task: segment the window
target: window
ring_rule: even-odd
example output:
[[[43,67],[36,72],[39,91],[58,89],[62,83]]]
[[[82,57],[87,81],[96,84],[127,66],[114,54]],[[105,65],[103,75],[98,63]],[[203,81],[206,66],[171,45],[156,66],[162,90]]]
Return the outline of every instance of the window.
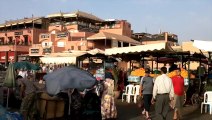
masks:
[[[65,45],[65,43],[63,42],[57,42],[57,47],[64,47]]]
[[[48,47],[49,45],[49,43],[47,42],[42,42],[42,47]]]
[[[81,50],[81,46],[78,46],[78,50]]]
[[[74,46],[71,46],[71,50],[74,50]]]

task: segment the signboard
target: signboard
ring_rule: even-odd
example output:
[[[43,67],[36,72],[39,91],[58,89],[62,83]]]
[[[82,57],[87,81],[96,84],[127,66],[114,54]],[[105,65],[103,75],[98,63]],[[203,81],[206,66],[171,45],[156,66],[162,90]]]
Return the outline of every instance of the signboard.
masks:
[[[38,54],[39,53],[39,49],[31,49],[31,54]]]
[[[4,60],[7,58],[4,56],[2,56],[1,59]]]
[[[43,38],[49,38],[49,34],[41,34],[40,37]]]
[[[20,32],[14,32],[15,37],[16,36],[23,35],[23,31],[18,31]]]
[[[68,37],[68,32],[64,32],[62,33],[57,33],[56,37],[57,35],[57,38],[61,38]]]
[[[45,48],[44,50],[43,48],[43,53],[51,53],[51,48]]]

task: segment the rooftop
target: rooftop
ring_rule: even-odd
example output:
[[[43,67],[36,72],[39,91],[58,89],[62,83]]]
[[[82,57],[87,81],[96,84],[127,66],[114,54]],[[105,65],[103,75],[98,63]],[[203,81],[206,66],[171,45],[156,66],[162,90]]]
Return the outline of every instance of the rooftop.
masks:
[[[2,27],[14,25],[28,23],[33,23],[33,22],[37,24],[41,24],[42,22],[42,18],[45,18],[43,17],[32,17],[30,18],[26,18],[14,20],[6,21],[4,22],[6,23],[0,24],[0,27]]]
[[[79,11],[76,11],[68,13],[61,12],[57,13],[55,13],[47,15],[47,18],[62,17],[66,18],[77,17],[81,17],[93,20],[101,22],[104,21],[104,20],[96,16],[91,14],[92,13],[88,13],[81,11],[77,10]]]

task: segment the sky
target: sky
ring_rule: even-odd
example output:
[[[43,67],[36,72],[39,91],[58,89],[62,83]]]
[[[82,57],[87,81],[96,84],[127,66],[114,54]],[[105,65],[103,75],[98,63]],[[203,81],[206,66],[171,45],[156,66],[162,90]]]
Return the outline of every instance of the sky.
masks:
[[[197,40],[212,40],[212,0],[0,0],[0,23],[3,23],[7,20],[14,20],[32,16],[32,14],[35,16],[47,16],[48,14],[60,12],[72,12],[78,10],[93,14],[103,19],[121,19],[126,20],[131,23],[132,29],[135,32],[147,32],[151,34],[156,34],[160,31],[173,33],[177,35],[180,42],[184,41]]]

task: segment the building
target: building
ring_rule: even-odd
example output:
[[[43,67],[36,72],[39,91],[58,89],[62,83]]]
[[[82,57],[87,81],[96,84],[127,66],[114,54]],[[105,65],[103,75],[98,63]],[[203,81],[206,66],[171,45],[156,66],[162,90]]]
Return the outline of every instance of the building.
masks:
[[[134,33],[132,34],[132,38],[136,39],[136,40],[141,42],[142,44],[146,44],[159,43],[166,42],[170,45],[173,46],[178,44],[178,37],[177,35],[166,32],[162,32],[164,33],[157,34],[141,33]]]
[[[19,55],[23,54],[27,54],[29,53],[29,49],[32,44],[38,44],[39,42],[39,34],[47,31],[48,21],[43,17],[30,17],[32,18],[27,18],[15,20],[8,21],[4,22],[6,23],[0,24],[0,62],[7,65],[8,62],[13,62],[18,60],[17,57]]]
[[[130,38],[131,34],[131,25],[125,20],[104,20],[98,17],[88,13],[80,11],[77,11],[69,13],[61,13],[63,12],[47,15],[47,18],[49,21],[48,31],[46,32],[40,33],[39,38],[39,44],[35,44],[30,48],[29,53],[30,56],[43,56],[48,55],[54,53],[61,53],[67,51],[71,52],[74,51],[85,51],[97,48],[104,50],[105,48],[116,47],[120,47],[140,44],[141,43]]]

